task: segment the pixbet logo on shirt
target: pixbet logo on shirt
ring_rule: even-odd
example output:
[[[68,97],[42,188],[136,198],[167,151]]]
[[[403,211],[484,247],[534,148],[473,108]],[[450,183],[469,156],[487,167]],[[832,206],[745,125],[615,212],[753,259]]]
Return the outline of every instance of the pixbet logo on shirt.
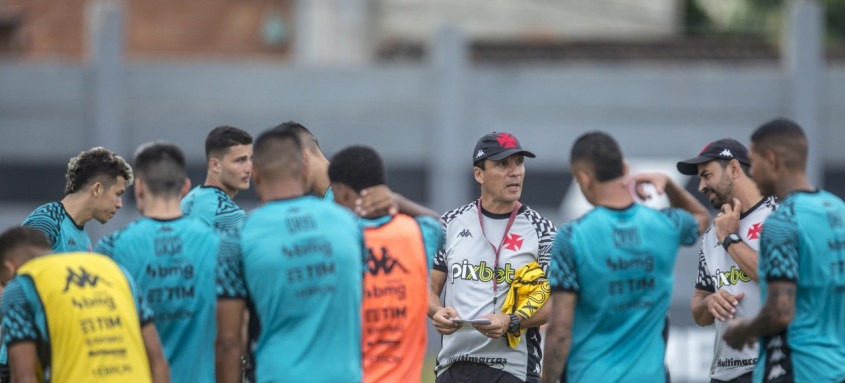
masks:
[[[716,275],[712,276],[713,281],[714,285],[717,289],[722,287],[736,285],[742,282],[750,282],[751,278],[743,271],[735,266],[731,266],[730,270],[722,272],[721,270],[716,270]]]
[[[497,268],[494,273],[493,268],[489,267],[486,261],[482,261],[477,265],[473,265],[466,259],[459,263],[455,263],[451,265],[450,270],[453,283],[457,279],[473,281],[490,282],[493,278],[495,273],[496,283],[505,283],[510,284],[512,283],[515,271],[510,263],[505,264],[503,268]]]

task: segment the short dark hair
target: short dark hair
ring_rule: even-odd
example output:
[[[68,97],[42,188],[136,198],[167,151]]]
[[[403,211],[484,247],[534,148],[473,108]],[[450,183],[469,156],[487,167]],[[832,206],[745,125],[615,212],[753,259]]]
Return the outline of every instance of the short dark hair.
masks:
[[[624,176],[624,164],[622,152],[616,140],[608,134],[600,131],[596,131],[587,133],[579,137],[574,143],[571,151],[570,162],[573,165],[578,162],[588,162],[593,169],[597,182],[604,182]]]
[[[101,147],[95,147],[83,152],[69,160],[66,175],[66,179],[65,194],[68,195],[79,191],[93,182],[98,180],[109,188],[117,177],[123,177],[128,187],[133,181],[133,173],[132,169],[123,158],[108,149]]]
[[[161,141],[156,141],[141,145],[136,151],[134,159],[134,167],[138,178],[143,179],[144,183],[151,193],[156,196],[167,197],[179,196],[187,174],[185,156],[182,150],[175,144]]]
[[[42,231],[28,227],[21,226],[17,226],[8,229],[0,235],[0,262],[6,260],[9,252],[19,247],[28,245],[51,250],[52,246],[49,239]]]
[[[299,137],[295,132],[271,128],[260,135],[256,140],[254,146],[254,158],[253,163],[255,168],[266,172],[271,169],[270,173],[274,173],[275,176],[285,176],[294,177],[302,174],[304,165],[303,147]]]
[[[214,128],[208,135],[205,142],[205,149],[206,159],[224,154],[230,147],[240,145],[248,145],[253,143],[252,136],[247,132],[241,129],[234,127],[225,125]]]
[[[357,192],[372,186],[381,185],[386,183],[385,171],[382,159],[376,151],[369,147],[363,146],[350,146],[335,154],[332,158],[328,169],[329,177],[332,183],[339,183],[347,185]]]
[[[304,147],[308,148],[310,152],[315,153],[320,150],[319,142],[315,135],[301,123],[294,121],[287,121],[276,126],[273,129],[293,132],[299,137],[301,142]]]
[[[794,170],[805,168],[808,154],[808,142],[805,134],[802,128],[795,122],[791,120],[783,118],[778,118],[765,123],[756,129],[752,135],[751,140],[758,152],[762,150],[774,150],[778,155],[786,168]]]
[[[750,166],[743,163],[744,162],[736,161],[738,162],[741,169],[746,176],[750,177]],[[717,160],[713,160],[717,162],[718,162],[720,166],[723,170],[727,168],[727,167],[729,163],[734,160],[721,159]]]

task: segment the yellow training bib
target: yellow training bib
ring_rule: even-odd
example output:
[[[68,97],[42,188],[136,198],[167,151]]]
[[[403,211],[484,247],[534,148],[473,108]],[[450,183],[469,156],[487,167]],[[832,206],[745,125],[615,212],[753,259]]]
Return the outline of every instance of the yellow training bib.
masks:
[[[126,277],[117,264],[105,256],[88,253],[71,253],[45,256],[28,261],[17,273],[31,277],[44,308],[50,347],[49,376],[44,379],[59,383],[70,382],[151,382],[148,359],[142,337],[136,302]]]

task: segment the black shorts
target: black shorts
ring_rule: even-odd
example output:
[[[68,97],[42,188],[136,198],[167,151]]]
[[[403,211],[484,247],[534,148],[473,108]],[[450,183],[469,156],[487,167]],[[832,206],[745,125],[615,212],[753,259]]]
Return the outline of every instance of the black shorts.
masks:
[[[523,381],[504,371],[490,367],[484,364],[464,362],[456,362],[437,377],[435,383],[539,383],[539,377],[528,377],[528,381]]]

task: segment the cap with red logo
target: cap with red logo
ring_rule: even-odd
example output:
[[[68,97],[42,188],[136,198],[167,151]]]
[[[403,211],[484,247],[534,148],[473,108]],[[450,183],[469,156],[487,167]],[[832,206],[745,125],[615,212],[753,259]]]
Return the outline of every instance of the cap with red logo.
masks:
[[[746,147],[734,139],[724,138],[710,143],[703,148],[697,157],[691,158],[677,163],[677,168],[680,173],[687,175],[698,175],[697,165],[715,160],[731,160],[735,159],[743,165],[750,166],[750,162]]]
[[[482,136],[477,142],[473,154],[473,163],[483,160],[488,159],[496,161],[504,159],[515,154],[521,154],[526,157],[535,158],[536,156],[531,152],[523,149],[516,137],[509,133],[501,132],[495,132]]]

